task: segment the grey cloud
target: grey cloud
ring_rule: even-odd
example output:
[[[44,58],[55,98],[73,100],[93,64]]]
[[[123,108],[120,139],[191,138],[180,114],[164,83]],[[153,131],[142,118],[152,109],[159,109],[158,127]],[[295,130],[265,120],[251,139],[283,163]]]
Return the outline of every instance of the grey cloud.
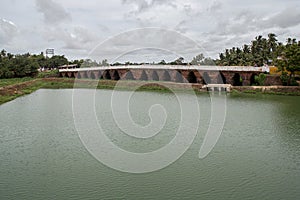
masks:
[[[134,4],[138,7],[137,8],[136,12],[141,12],[148,9],[150,6],[150,4],[145,0],[122,0],[123,4]]]
[[[187,26],[187,22],[184,20],[180,21],[175,27],[175,30],[180,32],[181,33],[186,33],[187,29],[188,30]]]
[[[68,30],[60,28],[49,28],[44,31],[44,37],[50,42],[60,42],[64,45],[60,48],[71,50],[81,50],[88,51],[92,49],[96,44],[100,42],[97,36],[97,35],[94,34],[89,30],[83,27],[75,27],[69,30]]]
[[[132,13],[137,14],[137,13],[141,13],[150,9],[156,6],[170,6],[174,8],[178,7],[174,4],[173,0],[153,0],[149,1],[143,0],[122,0],[122,3],[125,4],[133,4],[137,6],[137,8],[134,12],[133,10]]]
[[[245,34],[252,31],[257,31],[259,28],[258,21],[261,20],[261,16],[258,16],[248,10],[242,10],[234,16],[228,17],[230,18],[225,18],[219,19],[215,30],[211,31],[211,34],[224,35],[232,35]]]
[[[208,11],[213,12],[215,12],[221,10],[223,5],[222,4],[221,2],[217,1],[213,1],[211,5],[208,9]]]
[[[192,6],[189,4],[185,4],[184,6],[184,10],[187,14],[191,12],[192,10]]]
[[[58,24],[64,21],[69,21],[71,20],[71,16],[70,15],[61,5],[57,3],[52,0],[37,0],[35,1],[37,9],[37,10],[43,14],[44,16],[44,22],[47,24]]]
[[[155,28],[145,28],[143,29],[139,29],[123,33],[112,38],[104,43],[96,49],[92,54],[92,59],[101,60],[105,58],[111,61],[123,54],[134,51],[144,49],[149,49],[149,48],[163,51],[168,52],[168,54],[172,53],[175,55],[181,55],[187,59],[190,55],[194,56],[200,51],[196,43],[185,36],[177,32],[163,29]]]
[[[246,1],[230,0],[226,1],[216,0],[189,0],[185,1],[175,0],[119,0],[102,3],[96,0],[89,0],[85,2],[78,0],[61,1],[57,0],[40,0],[18,1],[14,3],[10,0],[2,0],[0,4],[1,18],[14,20],[18,27],[0,18],[0,46],[19,52],[21,48],[34,52],[50,46],[56,48],[57,52],[68,52],[69,56],[78,55],[78,51],[82,55],[106,38],[125,30],[130,30],[140,27],[162,27],[175,30],[199,41],[208,53],[218,55],[223,49],[248,43],[256,36],[260,34],[265,35],[269,32],[273,32],[278,35],[278,39],[283,42],[287,37],[297,37],[300,29],[300,0],[286,0]],[[103,50],[98,52],[103,54],[104,58],[112,57],[129,49],[133,49],[146,46],[163,47],[186,54],[190,53],[192,57],[203,52],[194,52],[193,44],[177,41],[181,38],[171,34],[167,35],[163,32],[155,31],[150,34],[140,31],[139,33],[125,34],[105,44]],[[152,56],[156,54],[146,54]]]
[[[292,7],[286,9],[272,17],[266,20],[262,20],[260,23],[261,27],[272,27],[276,26],[282,28],[286,28],[295,26],[300,24],[300,7]]]
[[[109,32],[110,30],[110,28],[109,27],[102,24],[98,24],[99,29],[103,32]]]
[[[177,8],[177,6],[174,2],[174,0],[152,0],[152,4],[153,6],[160,5],[165,5],[170,6],[174,8]]]
[[[4,45],[5,44],[9,44],[10,41],[17,35],[18,31],[18,30],[15,24],[12,22],[5,19],[0,18],[0,44]]]
[[[248,33],[252,31],[260,32],[263,30],[268,32],[268,29],[277,28],[284,29],[299,25],[300,23],[300,10],[298,6],[293,8],[288,8],[275,15],[269,16],[264,15],[255,13],[248,10],[244,10],[239,13],[234,17],[226,20],[221,20],[218,24],[217,30],[219,30],[219,34],[244,34]]]

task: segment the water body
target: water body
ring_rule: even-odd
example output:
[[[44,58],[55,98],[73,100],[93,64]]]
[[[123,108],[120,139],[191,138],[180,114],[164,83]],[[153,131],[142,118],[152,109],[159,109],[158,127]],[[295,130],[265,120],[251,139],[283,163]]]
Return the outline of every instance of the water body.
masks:
[[[225,125],[221,136],[217,144],[210,154],[204,159],[198,159],[199,150],[210,121],[211,114],[210,99],[209,95],[197,95],[201,113],[198,133],[192,145],[176,162],[165,168],[151,173],[139,174],[126,173],[115,170],[106,166],[93,157],[83,145],[75,127],[72,109],[72,90],[40,90],[32,94],[15,100],[0,106],[0,199],[300,199],[300,97],[276,96],[250,96],[246,97],[228,95],[226,105],[227,111]],[[121,148],[134,152],[148,152],[164,146],[174,137],[180,120],[179,101],[170,93],[135,92],[129,104],[132,119],[139,124],[145,126],[151,121],[148,114],[149,108],[154,104],[161,104],[165,109],[168,115],[165,125],[159,134],[148,139],[139,139],[130,137],[122,132],[115,123],[108,101],[112,91],[106,90],[96,90],[95,95],[95,111],[98,120],[110,139]],[[189,104],[189,94],[181,94],[186,96],[184,104]],[[85,103],[83,94],[82,107]],[[84,94],[87,90],[79,90]]]

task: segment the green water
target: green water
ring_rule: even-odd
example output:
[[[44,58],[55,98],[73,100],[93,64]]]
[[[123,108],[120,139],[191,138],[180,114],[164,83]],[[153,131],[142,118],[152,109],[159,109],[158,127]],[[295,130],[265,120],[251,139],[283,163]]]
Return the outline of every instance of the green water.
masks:
[[[208,95],[197,95],[201,112],[201,116],[198,134],[189,149],[176,162],[165,168],[151,173],[135,174],[120,172],[106,166],[94,158],[83,145],[75,128],[72,109],[72,90],[40,90],[32,94],[15,100],[0,106],[0,199],[300,199],[300,97],[274,96],[228,96],[226,105],[227,111],[225,125],[221,136],[212,152],[204,159],[198,159],[198,153],[210,120],[210,99]],[[96,93],[96,113],[109,138],[120,147],[135,152],[148,152],[162,147],[172,139],[180,121],[178,103],[174,95],[165,93],[139,92],[135,93],[130,105],[133,120],[142,125],[147,125],[149,121],[148,110],[150,106],[156,103],[163,105],[168,113],[166,124],[159,135],[145,140],[134,139],[124,135],[115,123],[110,108],[105,100],[110,96],[112,91],[99,89]],[[180,102],[189,105],[189,97],[186,93],[185,102]],[[84,108],[84,96],[82,102]]]

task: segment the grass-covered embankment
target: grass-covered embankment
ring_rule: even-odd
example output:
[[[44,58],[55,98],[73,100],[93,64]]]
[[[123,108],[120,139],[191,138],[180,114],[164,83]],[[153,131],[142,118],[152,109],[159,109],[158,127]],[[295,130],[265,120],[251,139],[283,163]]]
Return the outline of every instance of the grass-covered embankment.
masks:
[[[205,89],[201,89],[203,85],[197,84],[187,84],[167,82],[152,82],[130,81],[99,80],[81,79],[76,79],[78,80],[67,78],[24,78],[22,79],[0,79],[0,104],[7,102],[24,95],[29,94],[37,90],[42,88],[47,89],[68,89],[77,88],[104,89],[127,90],[133,90],[137,85],[141,86],[136,90],[143,91],[170,92],[170,89],[177,92],[182,92],[187,93],[191,92],[191,86],[198,95],[201,91],[205,92]],[[242,86],[240,87],[233,87],[231,93],[236,94],[262,94],[285,95],[300,95],[300,87],[274,86]]]
[[[24,78],[18,78],[4,79],[0,79],[0,88],[3,87],[16,84],[29,81],[34,80],[34,78],[26,77]]]
[[[19,79],[1,79],[0,82],[1,87],[0,88],[0,104],[7,102],[24,95],[29,94],[41,88],[72,88],[74,80],[49,81],[45,81],[45,79],[29,78],[21,78]]]
[[[141,86],[136,90],[141,91],[153,91],[170,92],[170,88],[173,90],[184,92],[190,92],[191,84],[182,84],[166,82],[162,83],[152,82],[145,82],[141,83],[140,81],[125,81],[101,80],[77,79],[74,84],[75,79],[63,78],[30,78],[28,79],[15,79],[3,80],[2,87],[0,87],[0,104],[7,102],[24,95],[29,94],[41,88],[46,89],[68,89],[77,88],[106,89],[127,90],[131,90],[136,87],[137,84]],[[196,84],[192,88],[197,89],[200,85]]]

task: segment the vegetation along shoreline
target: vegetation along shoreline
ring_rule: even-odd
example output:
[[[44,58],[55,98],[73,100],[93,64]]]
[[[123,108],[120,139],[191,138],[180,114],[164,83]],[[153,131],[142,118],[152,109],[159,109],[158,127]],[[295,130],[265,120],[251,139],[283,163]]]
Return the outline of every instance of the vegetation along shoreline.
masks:
[[[0,86],[0,105],[4,103],[8,102],[17,98],[34,92],[39,89],[73,89],[75,79],[63,78],[32,78],[28,79],[15,79],[5,84],[2,83]],[[287,95],[300,96],[300,86],[233,86],[229,92],[235,94],[254,94],[283,95]],[[208,93],[207,89],[200,84],[179,83],[163,82],[164,83],[156,82],[144,82],[143,86],[138,89],[140,91],[167,92],[171,92],[169,88],[175,91],[182,92],[187,92],[186,89],[192,87],[197,94],[203,94]],[[78,80],[77,78],[76,83],[76,88],[94,89],[95,82],[97,82],[97,89],[108,89],[127,90],[131,90],[141,81],[122,81],[122,86],[115,87],[118,81],[110,80],[94,80],[84,79]]]

